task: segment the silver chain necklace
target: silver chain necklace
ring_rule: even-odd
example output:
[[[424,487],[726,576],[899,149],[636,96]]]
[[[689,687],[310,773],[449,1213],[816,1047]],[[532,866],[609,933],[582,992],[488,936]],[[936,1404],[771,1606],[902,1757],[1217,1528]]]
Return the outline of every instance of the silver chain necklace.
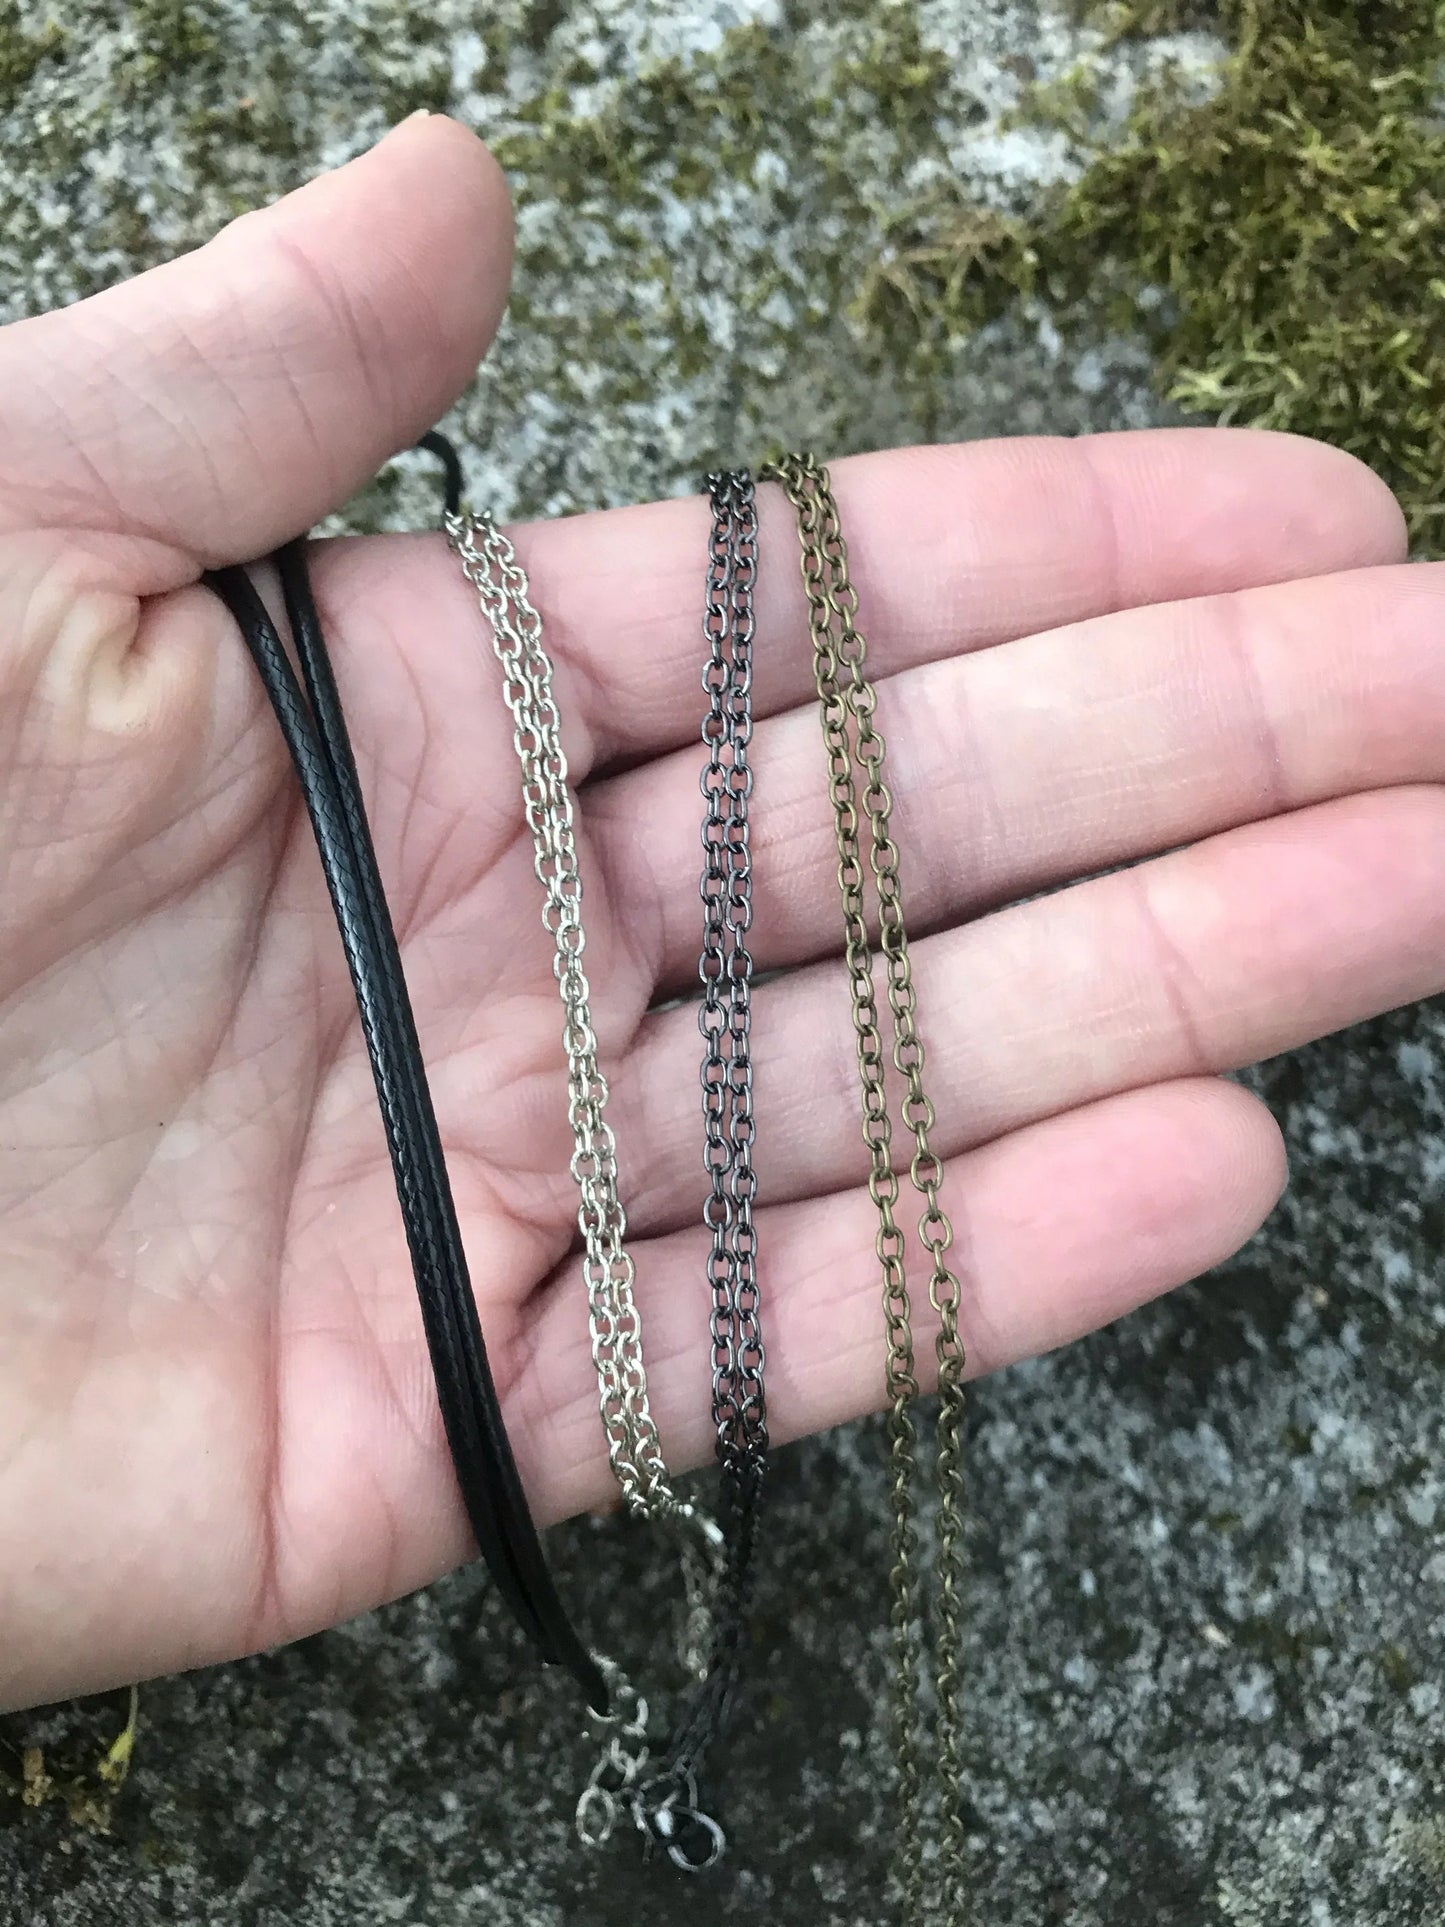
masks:
[[[717,1643],[711,1608],[719,1579],[722,1536],[713,1521],[672,1487],[649,1401],[632,1257],[626,1246],[626,1217],[620,1200],[615,1138],[604,1112],[609,1089],[599,1063],[583,957],[585,940],[573,801],[541,623],[515,550],[491,517],[464,509],[444,517],[448,538],[475,589],[503,672],[503,696],[513,719],[525,814],[534,843],[534,867],[544,892],[543,921],[555,941],[554,970],[563,1004],[573,1154],[569,1165],[578,1189],[592,1352],[609,1460],[630,1512],[678,1535],[688,1602],[682,1646],[685,1669],[701,1683],[709,1679]],[[608,1714],[588,1713],[605,1741],[577,1803],[576,1831],[589,1846],[606,1842],[624,1812],[682,1868],[696,1870],[714,1863],[726,1847],[722,1828],[697,1806],[696,1776],[690,1760],[660,1777],[643,1778],[650,1755],[647,1704],[612,1660],[600,1660],[612,1695]]]

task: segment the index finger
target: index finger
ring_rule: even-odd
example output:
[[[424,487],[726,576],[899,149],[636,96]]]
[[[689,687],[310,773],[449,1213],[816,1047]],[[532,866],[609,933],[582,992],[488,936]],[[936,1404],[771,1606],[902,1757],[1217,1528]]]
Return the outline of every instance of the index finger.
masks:
[[[894,450],[842,459],[831,467],[875,677],[1114,610],[1398,560],[1407,552],[1403,518],[1386,485],[1352,456],[1302,438],[1248,429],[1164,429],[1069,439],[1031,438]],[[695,738],[700,716],[701,623],[709,509],[701,496],[523,526],[512,531],[571,704],[578,704],[592,744],[591,767],[665,752]],[[807,622],[792,515],[778,489],[761,487],[755,704],[759,717],[806,702],[812,691]]]

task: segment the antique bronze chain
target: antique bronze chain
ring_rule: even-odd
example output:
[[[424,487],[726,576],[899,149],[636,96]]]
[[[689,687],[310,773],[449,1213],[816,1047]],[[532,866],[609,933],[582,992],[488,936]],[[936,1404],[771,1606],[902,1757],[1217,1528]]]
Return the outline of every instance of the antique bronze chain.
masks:
[[[866,642],[857,625],[858,599],[827,471],[808,455],[786,455],[760,472],[779,481],[796,513],[837,844],[848,970],[862,1097],[863,1135],[870,1154],[869,1190],[878,1215],[876,1251],[882,1269],[889,1452],[893,1502],[891,1575],[895,1729],[900,1806],[894,1861],[906,1927],[964,1920],[967,1846],[963,1813],[960,1674],[963,1533],[961,1476],[965,1362],[958,1321],[959,1284],[946,1259],[954,1233],[941,1201],[942,1163],[929,1144],[936,1117],[923,1085],[924,1049],[919,1034],[896,845],[891,830],[893,800],[884,778],[885,743],[875,721],[876,691],[866,674]],[[929,1296],[939,1321],[936,1347],[940,1401],[937,1425],[938,1547],[934,1586],[936,1737],[930,1749],[923,1643],[925,1591],[918,1558],[916,1372],[905,1235],[896,1218],[899,1189],[893,1150],[860,840],[860,800],[868,837],[893,1038],[892,1060],[907,1089],[899,1110],[913,1144],[908,1175],[924,1203],[918,1231],[930,1259]],[[924,1855],[930,1750],[938,1802],[936,1853]]]

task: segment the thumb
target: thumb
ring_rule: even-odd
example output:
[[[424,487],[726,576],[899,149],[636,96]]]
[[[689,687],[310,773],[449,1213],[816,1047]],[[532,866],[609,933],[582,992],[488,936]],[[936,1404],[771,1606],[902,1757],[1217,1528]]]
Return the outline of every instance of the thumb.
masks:
[[[0,534],[50,529],[103,554],[112,586],[142,596],[176,586],[210,564],[253,558],[306,528],[356,490],[387,458],[431,426],[464,388],[489,344],[507,299],[512,241],[508,195],[500,171],[482,143],[456,122],[428,115],[404,123],[368,153],[260,212],[243,216],[198,251],[61,311],[0,328]]]

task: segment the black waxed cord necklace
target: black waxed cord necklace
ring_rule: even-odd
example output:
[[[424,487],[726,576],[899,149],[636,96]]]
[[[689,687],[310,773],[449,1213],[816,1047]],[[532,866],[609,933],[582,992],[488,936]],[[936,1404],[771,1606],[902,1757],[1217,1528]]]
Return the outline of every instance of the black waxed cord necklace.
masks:
[[[347,960],[382,1114],[443,1421],[465,1506],[478,1543],[508,1606],[544,1659],[570,1671],[609,1738],[578,1806],[578,1832],[600,1842],[622,1810],[685,1871],[713,1865],[725,1845],[722,1830],[698,1806],[697,1771],[725,1719],[742,1651],[767,1442],[753,1216],[749,929],[752,912],[748,816],[756,509],[750,476],[710,476],[714,515],[708,596],[704,795],[702,1086],[710,1193],[713,1408],[722,1478],[723,1535],[672,1493],[659,1457],[640,1372],[636,1405],[625,1391],[614,1411],[614,1458],[664,1518],[724,1541],[707,1655],[699,1658],[699,1685],[663,1750],[649,1758],[645,1704],[612,1661],[588,1651],[557,1594],[523,1493],[491,1376],[412,1011],[343,711],[312,588],[304,537],[274,555],[299,674],[247,570],[235,566],[208,571],[202,580],[230,609],[261,677],[297,773]],[[447,526],[455,544],[461,524],[461,465],[451,444],[434,432],[417,444],[440,458],[445,472]],[[703,1603],[693,1579],[690,1623]]]
[[[481,1551],[508,1606],[543,1658],[570,1671],[595,1713],[607,1715],[612,1700],[604,1667],[579,1637],[556,1589],[525,1499],[491,1375],[402,966],[364,809],[357,770],[311,586],[305,538],[285,545],[275,557],[305,692],[249,573],[237,566],[207,571],[202,580],[231,611],[261,677],[296,768],[346,955],[380,1104],[442,1416],[464,1503]],[[419,443],[444,462],[448,509],[460,499],[460,468],[455,453],[443,437],[431,433]]]

